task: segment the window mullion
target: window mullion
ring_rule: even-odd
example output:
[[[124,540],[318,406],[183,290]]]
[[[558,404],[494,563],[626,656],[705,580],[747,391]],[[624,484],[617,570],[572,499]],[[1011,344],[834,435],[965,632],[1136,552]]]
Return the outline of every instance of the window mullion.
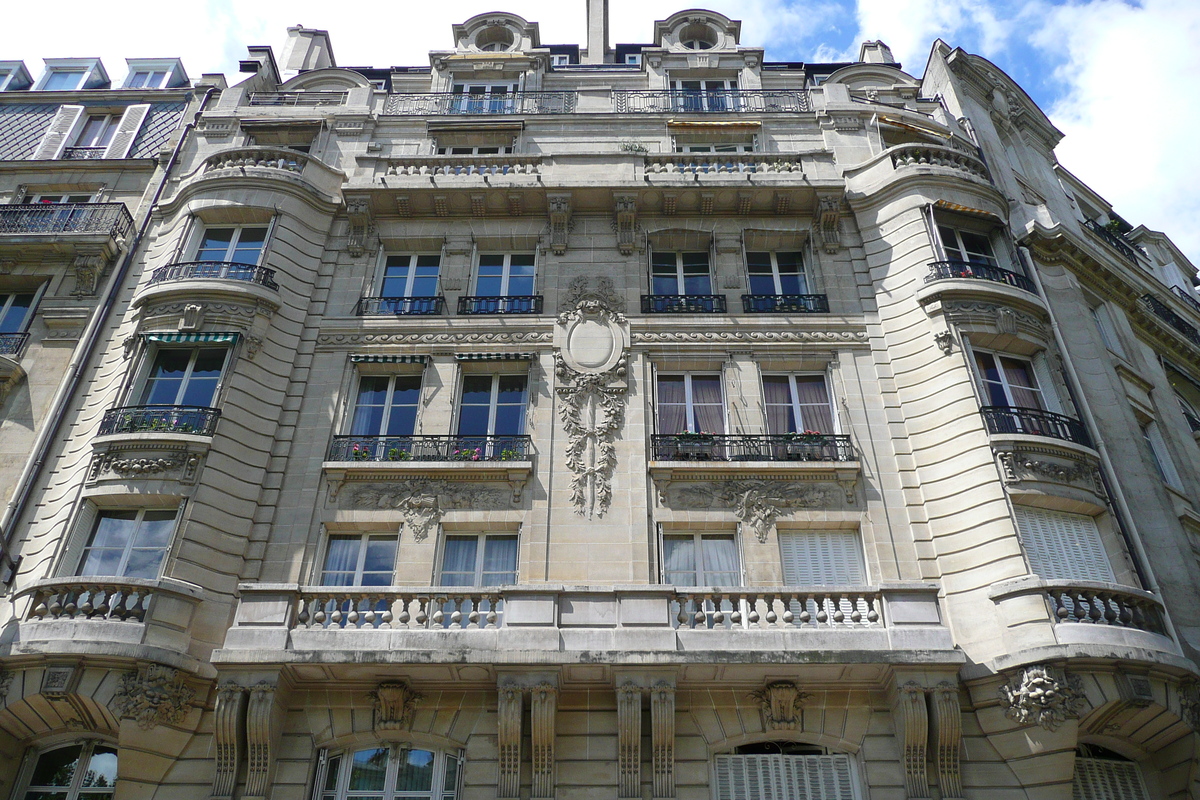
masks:
[[[67,796],[67,800],[75,800],[77,799],[85,777],[87,773],[87,768],[90,764],[90,760],[94,751],[95,740],[89,739],[82,744],[76,765],[75,773],[68,789]]]
[[[359,548],[356,561],[355,577],[355,581],[354,585],[358,586],[362,585],[369,534],[363,532],[359,539]]]
[[[483,583],[482,573],[485,560],[485,553],[488,537],[486,534],[479,535],[476,553],[475,573],[473,585],[476,587],[481,587]]]
[[[492,383],[489,400],[487,435],[491,436],[495,434],[496,420],[498,413],[498,386],[500,378],[499,374],[492,375]]]
[[[409,256],[408,272],[405,284],[405,291],[404,296],[411,298],[413,295],[413,289],[415,281],[417,258],[415,254]]]
[[[187,366],[174,400],[174,405],[181,405],[191,379],[196,361],[198,357],[199,348],[194,348],[191,352]]]
[[[690,432],[697,432],[697,428],[695,424],[695,418],[692,391],[691,374],[687,372],[684,376],[685,399],[685,420],[686,430]]]

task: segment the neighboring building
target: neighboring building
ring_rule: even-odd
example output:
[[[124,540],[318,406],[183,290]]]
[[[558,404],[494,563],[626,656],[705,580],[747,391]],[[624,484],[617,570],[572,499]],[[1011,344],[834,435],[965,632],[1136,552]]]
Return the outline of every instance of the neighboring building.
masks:
[[[1196,270],[1163,234],[1129,226],[1052,156],[1060,134],[1017,85],[986,60],[936,42],[921,80],[902,72],[882,42],[867,42],[853,64],[772,63],[739,42],[739,22],[693,9],[656,23],[651,44],[607,46],[607,3],[593,0],[586,46],[541,44],[537,24],[497,11],[454,25],[454,49],[431,52],[429,68],[337,68],[326,32],[293,27],[278,65],[268,48],[251,48],[244,81],[207,101],[174,164],[21,513],[8,530],[17,573],[1,608],[0,791],[16,798],[616,798],[870,800],[909,798],[1179,798],[1196,796],[1200,553],[1200,300],[1190,287]],[[85,174],[45,176],[64,194]]]

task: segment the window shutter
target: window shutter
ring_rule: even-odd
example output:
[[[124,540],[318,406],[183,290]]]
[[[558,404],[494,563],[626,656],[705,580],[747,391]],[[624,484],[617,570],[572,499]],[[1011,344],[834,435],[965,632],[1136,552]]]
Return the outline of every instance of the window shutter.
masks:
[[[110,143],[102,156],[107,159],[118,159],[127,157],[137,133],[147,116],[150,108],[149,104],[130,105],[124,113]]]
[[[1027,554],[1031,570],[1040,577],[1048,581],[1067,580],[1114,582],[1115,577],[1094,520],[1089,516],[1037,509],[1017,507],[1015,513],[1018,529]]]
[[[1042,401],[1048,411],[1061,414],[1065,412],[1059,398],[1053,376],[1044,352],[1040,352],[1032,358],[1033,369],[1041,394]]]
[[[779,540],[785,583],[795,586],[863,585],[867,583],[859,535],[850,531],[806,531],[802,532],[779,532]]]
[[[34,153],[33,159],[38,160],[56,159],[60,157],[63,151],[77,127],[85,110],[83,106],[65,105],[59,108],[46,133]]]
[[[1136,763],[1104,759],[1081,758],[1076,757],[1075,766],[1072,800],[1149,800],[1149,796]]]
[[[718,755],[713,758],[718,800],[855,800],[856,796],[848,755]]]
[[[1158,461],[1166,481],[1173,488],[1182,490],[1182,485],[1180,477],[1174,465],[1158,424],[1151,421],[1146,427],[1148,437],[1151,447],[1155,450],[1154,455]]]

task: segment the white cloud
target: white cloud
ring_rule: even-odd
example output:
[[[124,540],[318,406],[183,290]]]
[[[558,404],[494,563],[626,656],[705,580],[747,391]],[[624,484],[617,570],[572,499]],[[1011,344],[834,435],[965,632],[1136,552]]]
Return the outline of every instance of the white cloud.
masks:
[[[966,40],[986,53],[994,53],[1002,49],[1014,30],[1012,18],[1001,18],[987,0],[858,0],[859,36],[842,58],[857,59],[859,41],[879,38],[888,44],[897,60],[905,64],[909,71],[923,69],[933,41],[939,37],[949,40]]]

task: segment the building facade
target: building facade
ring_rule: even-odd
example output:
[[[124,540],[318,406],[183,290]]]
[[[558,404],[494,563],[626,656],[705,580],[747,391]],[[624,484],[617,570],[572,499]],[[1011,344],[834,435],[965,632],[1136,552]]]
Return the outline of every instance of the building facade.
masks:
[[[1053,156],[1061,135],[1015,83],[988,61],[937,41],[920,80],[901,70],[883,43],[867,41],[854,64],[774,63],[740,40],[740,24],[712,11],[685,10],[655,24],[650,43],[607,45],[607,3],[595,0],[585,45],[543,45],[537,24],[500,11],[466,19],[425,67],[339,68],[326,32],[292,27],[282,55],[251,47],[241,83],[59,95],[57,68],[1,86],[0,113],[38,103],[43,126],[6,152],[0,186],[20,210],[55,193],[82,205],[42,213],[50,225],[92,210],[97,185],[125,181],[143,228],[110,236],[109,254],[129,253],[102,291],[72,299],[67,258],[85,245],[56,230],[3,236],[14,254],[0,289],[30,299],[20,333],[94,319],[74,384],[63,347],[54,373],[30,369],[49,342],[0,359],[11,385],[0,418],[19,429],[31,396],[63,385],[61,409],[39,400],[45,441],[4,439],[16,481],[5,534],[11,586],[0,604],[0,796],[76,798],[616,798],[869,800],[997,798],[1166,799],[1198,796],[1200,515],[1191,500],[1200,484],[1200,306],[1191,265],[1163,234],[1129,225]],[[89,148],[90,100],[176,106],[155,143],[63,169],[64,148]]]

